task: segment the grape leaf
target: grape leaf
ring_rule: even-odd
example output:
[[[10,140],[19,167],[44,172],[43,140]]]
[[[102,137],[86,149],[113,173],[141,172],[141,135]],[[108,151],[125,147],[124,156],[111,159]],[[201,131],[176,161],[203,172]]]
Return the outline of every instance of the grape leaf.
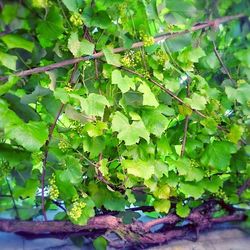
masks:
[[[0,51],[0,63],[4,66],[12,70],[16,70],[16,62],[18,58],[15,56],[5,53],[4,53]]]
[[[130,88],[134,90],[135,89],[135,85],[132,78],[128,77],[129,76],[122,77],[122,75],[120,71],[119,70],[116,70],[112,71],[112,84],[114,84],[118,85],[118,87],[122,92],[123,93],[128,92]]]
[[[83,39],[80,41],[79,41],[77,32],[72,32],[68,40],[68,47],[71,52],[74,56],[75,57],[79,57],[85,55],[92,55],[94,51],[94,44],[85,39]]]
[[[202,96],[195,93],[193,93],[191,97],[192,98],[185,98],[184,101],[192,107],[192,108],[197,110],[201,110],[205,109],[206,104],[207,102],[206,98]]]
[[[179,188],[180,192],[182,192],[186,197],[187,198],[192,197],[196,199],[200,198],[204,192],[204,190],[200,183],[185,183],[181,182]]]
[[[34,43],[28,40],[23,38],[22,36],[15,34],[8,34],[2,37],[1,38],[7,46],[10,49],[15,48],[19,48],[24,49],[30,52],[34,49]]]
[[[158,137],[160,137],[167,128],[170,122],[170,121],[167,117],[163,115],[161,111],[157,109],[152,109],[154,110],[146,110],[142,112],[142,119],[145,125],[145,126],[149,132],[157,136]]]
[[[154,166],[147,161],[143,161],[138,159],[139,160],[123,160],[122,163],[121,162],[123,168],[127,170],[127,173],[144,179],[146,180],[150,178],[154,173]]]
[[[78,10],[81,6],[82,5],[82,1],[80,0],[62,0],[62,1],[64,4],[68,9],[69,10],[73,12],[79,11]]]
[[[49,7],[48,13],[45,20],[41,20],[38,24],[36,30],[38,34],[39,41],[41,42],[44,47],[48,47],[51,45],[50,41],[52,41],[58,38],[58,36],[62,34],[64,30],[63,23],[63,19],[61,15],[60,16],[60,11],[57,7],[53,6],[50,9]]]
[[[144,82],[139,86],[138,91],[141,91],[139,92],[143,93],[143,105],[153,106],[154,107],[158,107],[159,105],[158,101],[156,100],[155,96],[152,92],[149,86]]]
[[[229,86],[225,87],[225,91],[228,97],[228,98],[232,101],[238,100],[236,101],[244,105],[245,103],[246,105],[249,99],[250,91],[250,84],[241,84],[238,88],[234,88]]]
[[[64,158],[64,163],[66,167],[62,173],[61,172],[60,177],[61,181],[70,183],[75,184],[79,184],[82,180],[82,167],[78,160],[74,157],[70,155]]]
[[[203,185],[205,189],[213,193],[219,192],[218,191],[221,186],[222,186],[223,182],[223,180],[218,176],[212,176],[212,177],[208,179],[207,177],[206,179],[202,180]]]
[[[213,142],[207,146],[201,158],[201,162],[203,165],[212,167],[216,169],[224,169],[229,166],[230,161],[231,157],[231,154],[236,152],[237,150],[236,145],[230,142],[226,141],[215,141]]]
[[[87,115],[91,115],[98,116],[102,117],[104,113],[105,106],[111,106],[105,96],[93,93],[92,93],[88,95],[86,99],[82,99],[80,100],[82,109],[86,112]]]
[[[189,215],[190,211],[190,209],[188,205],[186,203],[184,206],[182,202],[178,202],[176,206],[176,211],[177,215],[183,218],[187,217]]]
[[[0,96],[6,93],[16,84],[19,79],[18,77],[14,76],[10,76],[8,80],[5,84],[1,85],[0,86]]]
[[[169,185],[165,184],[163,185],[162,185],[158,187],[157,188],[153,193],[154,196],[159,199],[168,199],[170,196],[170,190],[171,192]]]
[[[28,123],[24,123],[18,124],[11,126],[9,126],[5,128],[6,136],[8,138],[14,140],[20,145],[22,146],[29,151],[38,151],[44,144],[48,137],[48,130],[46,125],[42,122],[37,122],[31,121]]]
[[[109,46],[109,47],[104,48],[103,51],[104,54],[108,64],[109,64],[119,67],[121,66],[120,59],[120,55],[118,54],[114,54],[113,49],[113,48]]]
[[[114,132],[118,132],[118,138],[122,141],[124,141],[126,145],[131,145],[135,144],[139,141],[140,137],[145,139],[148,143],[149,141],[149,134],[145,127],[143,122],[141,120],[139,121],[133,121],[132,125],[131,123],[130,125],[126,116],[125,116],[120,112],[116,112],[112,120],[112,129]]]
[[[230,127],[230,131],[227,136],[228,140],[236,144],[237,144],[244,132],[244,128],[243,127],[239,125],[233,124],[231,128]]]
[[[160,212],[168,213],[171,206],[171,202],[168,200],[158,200],[154,201],[153,205],[155,209],[155,211]]]

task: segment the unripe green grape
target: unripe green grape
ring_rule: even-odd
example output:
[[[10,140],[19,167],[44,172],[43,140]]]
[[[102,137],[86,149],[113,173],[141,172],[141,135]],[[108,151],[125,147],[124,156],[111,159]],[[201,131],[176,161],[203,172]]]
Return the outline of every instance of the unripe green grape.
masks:
[[[47,8],[49,4],[49,1],[47,0],[32,0],[32,6],[36,8]]]
[[[0,176],[3,177],[4,177],[9,174],[12,169],[12,167],[10,165],[8,161],[2,160],[0,163]]]
[[[80,14],[78,13],[73,13],[70,18],[70,22],[75,26],[77,26],[75,27],[81,26],[83,25],[83,21]]]
[[[66,152],[68,148],[68,143],[66,141],[62,140],[60,140],[60,142],[58,144],[59,149],[63,152]]]
[[[59,196],[59,190],[56,184],[55,175],[53,172],[51,179],[50,177],[49,182],[49,186],[50,184],[49,190],[50,198],[53,200],[57,200]]]
[[[86,206],[86,205],[87,204],[82,201],[74,201],[73,205],[69,212],[68,211],[69,218],[70,216],[73,220],[77,220],[81,217],[83,208]]]

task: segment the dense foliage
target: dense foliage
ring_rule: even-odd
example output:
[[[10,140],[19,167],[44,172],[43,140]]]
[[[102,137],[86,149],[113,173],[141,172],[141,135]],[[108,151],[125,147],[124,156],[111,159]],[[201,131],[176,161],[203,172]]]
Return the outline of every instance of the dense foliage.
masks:
[[[22,1],[3,1],[0,17],[0,76],[8,76],[7,81],[2,77],[0,92],[0,212],[15,207],[19,218],[25,220],[41,215],[43,205],[47,211],[55,209],[56,205],[64,203],[66,210],[55,215],[55,219],[62,220],[68,219],[77,224],[86,224],[89,218],[106,211],[120,211],[123,217],[126,206],[154,206],[153,217],[174,209],[180,217],[187,217],[191,209],[210,199],[221,199],[226,203],[245,207],[249,201],[249,190],[237,190],[248,180],[250,172],[249,157],[250,89],[250,50],[247,46],[250,41],[248,16],[238,19],[160,42],[154,43],[153,37],[165,32],[172,33],[191,28],[195,24],[220,17],[244,13],[250,6],[249,1],[233,0],[220,1],[190,0],[84,0],[59,0],[55,1],[26,0]],[[14,72],[51,64],[75,57],[90,55],[102,51],[105,57],[89,60],[24,77],[15,77]],[[132,50],[132,43],[143,40],[144,46]],[[126,51],[114,55],[113,48],[124,47]],[[173,96],[166,94],[170,90]]]

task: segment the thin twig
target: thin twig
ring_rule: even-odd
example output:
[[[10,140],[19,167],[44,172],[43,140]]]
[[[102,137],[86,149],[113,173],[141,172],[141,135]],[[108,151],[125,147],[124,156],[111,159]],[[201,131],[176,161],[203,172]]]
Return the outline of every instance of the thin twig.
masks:
[[[48,158],[49,144],[52,137],[53,132],[55,128],[57,122],[60,116],[65,105],[63,104],[62,103],[52,125],[50,126],[49,131],[48,139],[46,141],[44,148],[44,153],[42,170],[41,183],[42,196],[41,197],[42,204],[41,204],[43,216],[45,221],[47,221],[47,218],[45,206],[45,185],[46,167]]]
[[[241,18],[246,16],[243,14],[238,14],[238,15],[222,17],[211,21],[207,21],[207,22],[201,24],[195,25],[190,29],[179,32],[171,33],[167,33],[161,34],[155,37],[154,42],[156,43],[161,42],[166,40],[184,35],[188,33],[194,32],[198,30],[201,30],[205,28],[217,26],[220,24],[228,22],[237,19]],[[65,60],[57,63],[35,68],[14,73],[17,76],[22,77],[47,71],[53,70],[54,69],[63,67],[77,63],[82,61],[91,60],[102,57],[105,54],[102,52],[97,52],[90,56],[81,57],[72,59]],[[139,48],[144,46],[144,42],[140,41],[133,44],[132,43],[131,49]],[[128,50],[127,48],[122,47],[113,49],[113,53],[119,53]],[[2,76],[1,78],[0,76],[0,81],[8,80],[8,76]]]
[[[6,182],[10,193],[10,196],[12,200],[14,209],[16,214],[16,218],[19,219],[20,218],[18,208],[17,208],[15,200],[13,194],[12,189],[9,182],[8,178],[6,178]]]
[[[85,26],[84,36],[85,36],[87,40],[88,40],[92,43],[94,43],[94,41],[92,37],[89,32],[88,28]],[[98,79],[99,77],[98,64],[98,60],[96,59],[94,60],[95,68],[95,78]],[[96,49],[94,49],[94,53],[96,53]]]
[[[248,179],[244,182],[242,186],[240,186],[237,192],[238,195],[240,196],[244,191],[250,187],[250,178]]]
[[[232,77],[228,69],[222,59],[216,47],[216,45],[214,41],[212,41],[213,45],[213,49],[218,60],[223,68],[225,73],[226,73],[233,84],[235,84],[235,82]]]
[[[184,125],[184,133],[182,145],[181,152],[181,157],[183,157],[184,156],[186,144],[187,136],[188,125],[190,116],[188,115],[186,115]],[[189,80],[191,79],[188,79],[187,86],[187,97],[191,96],[190,95],[190,84]]]
[[[206,118],[206,115],[197,110],[192,108],[176,95],[170,90],[166,88],[162,84],[157,82],[156,80],[149,78],[145,78],[145,76],[139,73],[127,68],[123,67],[118,67],[121,69],[125,71],[129,72],[142,78],[145,80],[150,82],[157,86],[161,89],[166,93],[183,105],[191,110],[195,113],[202,117],[202,118]]]

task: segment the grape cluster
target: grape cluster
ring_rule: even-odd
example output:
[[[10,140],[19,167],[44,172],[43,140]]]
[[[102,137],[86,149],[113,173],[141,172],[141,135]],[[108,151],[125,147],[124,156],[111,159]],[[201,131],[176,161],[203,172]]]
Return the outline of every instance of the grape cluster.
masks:
[[[9,163],[8,161],[2,160],[0,162],[0,178],[2,178],[8,175],[10,172],[12,168]]]
[[[150,79],[150,73],[146,70],[142,68],[138,70],[138,73],[142,75],[144,75],[142,76],[146,79]]]
[[[75,201],[73,204],[72,208],[71,209],[68,213],[69,217],[70,217],[74,220],[78,220],[81,216],[82,214],[82,210],[86,205],[87,204],[82,201]]]
[[[63,152],[66,152],[68,148],[69,145],[68,144],[65,140],[60,140],[60,142],[58,144],[59,149]]]
[[[70,18],[70,22],[76,27],[81,26],[83,25],[83,21],[80,14],[76,12],[72,14]]]
[[[199,167],[199,164],[196,160],[192,159],[191,162],[191,166],[194,167]]]
[[[68,92],[72,92],[73,90],[74,89],[70,86],[67,86],[63,88]]]
[[[228,200],[228,198],[225,192],[220,188],[216,194],[215,195],[216,197],[225,201],[226,203]]]
[[[81,134],[83,129],[83,128],[82,124],[76,121],[74,121],[73,124],[74,128],[73,126],[73,130],[74,130],[79,134]]]
[[[158,64],[164,65],[166,61],[167,62],[169,61],[169,57],[168,54],[164,53],[163,51],[159,49],[160,50],[157,50],[156,54],[158,62],[160,63]]]
[[[50,198],[53,200],[57,200],[59,196],[59,191],[57,185],[56,186],[55,174],[53,173],[51,178],[49,179],[49,183],[50,187],[49,190]]]
[[[126,52],[122,58],[121,61],[122,65],[126,67],[135,67],[139,65],[142,61],[141,53],[140,51],[136,51],[136,52],[131,50],[131,51]]]
[[[49,3],[49,1],[47,0],[32,0],[32,6],[36,8],[44,8],[48,7]]]
[[[139,37],[141,41],[142,40],[144,44],[145,47],[152,46],[154,43],[154,37],[151,36],[144,33],[145,32],[140,31],[139,33]]]

